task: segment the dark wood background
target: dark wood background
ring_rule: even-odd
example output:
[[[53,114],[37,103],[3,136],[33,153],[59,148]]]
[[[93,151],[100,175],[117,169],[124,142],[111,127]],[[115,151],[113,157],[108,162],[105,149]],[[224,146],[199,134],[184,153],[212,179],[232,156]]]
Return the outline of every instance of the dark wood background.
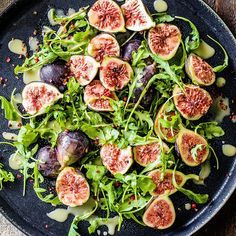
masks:
[[[205,226],[197,233],[193,236],[236,236],[236,191],[230,199],[218,214]],[[236,37],[236,0],[203,0],[208,4],[217,12],[229,27]],[[0,8],[3,9],[9,3],[13,0],[0,0]]]
[[[230,199],[218,214],[205,226],[197,233],[193,235],[196,236],[236,236],[236,191],[231,197]],[[236,0],[203,0],[207,3],[217,12],[229,27],[236,37]]]

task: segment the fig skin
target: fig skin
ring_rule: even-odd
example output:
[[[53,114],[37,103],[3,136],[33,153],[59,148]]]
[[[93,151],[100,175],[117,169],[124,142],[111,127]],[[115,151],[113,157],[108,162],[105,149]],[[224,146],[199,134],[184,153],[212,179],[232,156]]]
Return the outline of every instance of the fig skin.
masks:
[[[204,162],[205,162],[209,155],[209,150],[207,141],[200,135],[192,131],[185,128],[182,128],[177,138],[175,148],[176,146],[176,151],[180,156],[182,160],[185,164],[189,166],[194,167],[198,166]],[[192,149],[196,147],[196,145],[202,145],[201,149],[197,150],[197,156],[195,161],[193,158],[191,152]]]
[[[60,173],[57,178],[56,183],[56,189],[58,196],[59,199],[64,205],[72,207],[80,206],[87,202],[90,196],[90,188],[88,183],[84,176],[79,170],[72,167],[65,167]]]
[[[22,104],[26,112],[31,115],[38,115],[42,114],[47,107],[54,104],[57,100],[61,99],[63,96],[56,87],[52,86],[52,85],[41,82],[33,82],[31,83],[26,85],[23,90],[22,93]]]
[[[105,88],[99,80],[95,80],[85,87],[84,96],[84,100],[90,109],[97,111],[101,111],[105,112],[109,111],[113,111],[113,109],[110,104],[110,99],[117,100],[119,99],[116,96],[115,92],[109,90]]]
[[[70,60],[69,65],[70,63],[70,70],[72,74],[78,81],[82,86],[88,85],[95,77],[98,71],[98,69],[100,66],[100,65],[93,57],[80,55],[76,55],[71,57]]]
[[[100,70],[100,79],[103,85],[103,86],[111,91],[120,90],[124,88],[129,82],[132,76],[133,76],[133,72],[132,68],[129,63],[126,62],[114,57],[105,57],[101,65]]]
[[[160,172],[159,168],[148,173],[148,176],[150,176],[155,184],[156,184],[156,188],[151,195],[156,197],[162,195],[168,195],[168,196],[175,193],[178,190],[173,186],[172,182],[173,170],[167,169],[166,169],[163,181],[160,181],[161,174],[161,170]],[[175,171],[175,178],[178,185],[182,187],[186,182],[187,179],[183,173],[178,171]]]
[[[57,156],[58,160],[62,167],[62,168],[66,166],[70,165],[76,162],[80,159],[88,152],[89,146],[89,141],[87,137],[83,132],[79,131],[65,131],[61,133],[60,133],[58,137],[57,144],[57,151],[58,155]]]
[[[170,128],[163,128],[159,122],[161,117],[162,118],[163,118],[163,114],[165,114],[165,116],[168,116],[167,120],[171,120],[171,117],[176,115],[176,111],[173,111],[166,113],[165,110],[167,106],[167,104],[164,104],[159,110],[156,116],[154,124],[154,130],[157,136],[158,136],[162,139],[170,143],[175,143],[176,139],[180,129],[173,129],[173,130]]]
[[[173,91],[173,97],[174,103],[176,108],[185,119],[190,120],[197,120],[207,113],[209,109],[213,102],[213,101],[209,93],[205,90],[199,87],[199,86],[189,84],[184,86],[184,91],[183,91],[176,85]]]
[[[129,169],[133,163],[133,158],[132,149],[129,145],[126,149],[122,149],[118,148],[115,144],[104,144],[101,149],[100,154],[102,161],[103,165],[114,175],[118,173],[123,174],[125,174]]]
[[[100,31],[102,31],[110,33],[124,32],[126,31],[124,18],[122,14],[122,12],[118,4],[115,2],[111,0],[97,0],[90,9],[88,13],[88,18],[89,22],[92,26]]]
[[[140,165],[144,167],[148,166],[149,164],[154,162],[159,159],[160,161],[157,165],[158,167],[161,163],[160,156],[161,156],[161,148],[159,142],[155,142],[153,143],[152,143],[144,145],[140,145],[136,146],[133,148],[134,160]],[[168,151],[168,147],[164,142],[163,145],[164,151]]]
[[[42,174],[43,176],[51,178],[56,178],[58,175],[60,171],[61,166],[57,159],[57,151],[49,146],[45,146],[45,147],[40,148],[37,154],[36,160],[37,159],[39,160],[38,169]]]
[[[124,61],[131,62],[132,58],[132,54],[133,50],[134,52],[138,52],[137,51],[141,44],[141,40],[135,39],[130,41],[126,44],[126,45],[124,49],[123,58]]]
[[[106,56],[110,56],[119,57],[120,55],[120,48],[119,44],[116,39],[116,38],[109,34],[105,33],[101,33],[93,38],[90,42],[88,46],[88,54],[93,57],[94,57],[96,61],[101,62],[104,58]]]
[[[128,30],[135,31],[142,31],[150,29],[150,28],[155,26],[155,24],[153,20],[141,0],[126,0],[126,1],[121,7],[125,20],[125,25]]]
[[[215,71],[214,73],[213,69],[208,63],[198,56],[192,53],[191,53],[188,58],[185,64],[185,70],[187,74],[194,84],[199,85],[205,86],[209,86],[213,84],[215,82],[216,78]]]
[[[171,200],[166,196],[161,196],[159,197],[154,199],[153,201],[148,207],[145,212],[143,216],[143,221],[147,226],[160,230],[166,229],[172,226],[176,218],[176,216],[175,209]]]
[[[138,100],[142,92],[145,88],[149,81],[156,72],[156,63],[149,65],[144,69],[143,74],[143,75],[139,81],[137,81],[137,83],[139,86],[134,89],[133,94],[134,92],[134,97],[131,101],[135,104]],[[154,94],[154,90],[151,86],[141,101],[140,105],[144,107],[144,108],[148,108],[150,105],[153,99]]]
[[[44,66],[40,69],[40,78],[43,82],[54,85],[56,87],[61,91],[64,91],[66,87],[65,83],[67,79],[68,75],[69,72],[65,62],[61,60],[59,60],[52,63],[48,64]]]
[[[161,23],[149,30],[148,37],[148,43],[149,47],[153,54],[155,54],[163,60],[169,60],[174,57],[178,49],[181,42],[181,37],[182,39],[181,33],[177,26],[169,24],[163,23]]]

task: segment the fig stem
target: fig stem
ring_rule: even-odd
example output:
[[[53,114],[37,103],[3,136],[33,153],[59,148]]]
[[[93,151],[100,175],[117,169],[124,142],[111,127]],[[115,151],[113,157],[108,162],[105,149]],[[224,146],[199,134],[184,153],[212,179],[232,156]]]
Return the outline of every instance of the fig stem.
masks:
[[[200,179],[200,177],[198,175],[194,174],[187,174],[189,175],[185,175],[186,179],[186,182],[188,180],[192,180],[199,181]]]
[[[214,150],[211,145],[207,144],[209,145],[207,146],[211,151],[213,154],[215,158],[216,164],[216,168],[218,171],[219,167],[219,161],[217,156]]]
[[[213,69],[214,72],[221,72],[227,67],[228,67],[229,62],[229,58],[227,53],[224,47],[216,40],[211,37],[212,36],[207,35],[208,39],[209,38],[214,42],[221,48],[223,52],[225,57],[224,62],[223,64],[215,67]]]
[[[137,33],[138,32],[133,32],[129,38],[123,43],[122,43],[121,47],[122,47],[128,43]]]

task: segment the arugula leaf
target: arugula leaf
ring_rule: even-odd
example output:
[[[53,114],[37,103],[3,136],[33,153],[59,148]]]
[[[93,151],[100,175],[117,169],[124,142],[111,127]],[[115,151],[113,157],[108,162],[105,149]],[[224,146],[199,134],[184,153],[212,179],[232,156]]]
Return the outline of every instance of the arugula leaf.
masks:
[[[190,26],[192,30],[190,33],[190,34],[185,40],[185,47],[187,52],[193,51],[194,50],[198,48],[200,44],[200,37],[199,32],[197,28],[193,22],[192,23],[189,19],[179,16],[177,16],[174,18],[182,20],[188,23],[189,23]]]
[[[13,107],[13,106],[5,97],[1,96],[0,97],[0,98],[2,106],[1,106],[4,111],[5,119],[13,121],[18,121],[19,119],[19,117],[15,109],[15,107]]]
[[[96,165],[87,164],[82,166],[87,169],[86,176],[89,179],[94,181],[98,181],[102,179],[102,178],[106,173],[106,168],[104,166],[100,166]]]
[[[19,132],[17,140],[18,142],[23,144],[25,147],[29,147],[31,144],[35,143],[38,139],[38,134],[37,130],[36,130],[29,125],[31,124],[27,124],[24,126],[22,126]]]
[[[153,15],[156,17],[154,17],[154,21],[158,23],[170,22],[174,21],[175,18],[170,15],[169,15],[165,13],[158,13]]]
[[[6,172],[8,171],[4,170],[4,166],[1,162],[0,164],[0,191],[2,190],[3,186],[3,182],[14,182],[15,179],[12,173],[10,172]]]
[[[214,72],[222,72],[227,66],[228,68],[229,62],[229,58],[227,53],[224,47],[217,41],[210,36],[208,35],[209,38],[217,44],[218,44],[218,45],[222,50],[224,54],[224,63],[221,65],[217,66],[213,68]]]
[[[195,128],[195,132],[199,133],[201,136],[205,136],[208,139],[212,139],[214,138],[223,136],[225,133],[223,129],[219,126],[217,122],[204,122],[206,123],[201,123],[196,126]]]
[[[191,149],[191,155],[194,160],[197,161],[198,151],[198,150],[201,151],[203,147],[203,144],[197,144],[196,146]]]

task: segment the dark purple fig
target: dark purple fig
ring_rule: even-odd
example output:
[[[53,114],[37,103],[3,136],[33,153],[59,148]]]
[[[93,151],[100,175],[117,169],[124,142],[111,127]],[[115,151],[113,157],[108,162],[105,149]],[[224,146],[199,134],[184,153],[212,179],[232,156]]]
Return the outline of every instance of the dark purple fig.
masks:
[[[58,100],[63,97],[63,93],[62,95],[57,88],[49,84],[41,82],[33,82],[31,83],[26,85],[22,93],[22,100],[23,98],[22,104],[26,112],[31,115],[42,114],[46,108],[54,103]]]
[[[177,26],[169,24],[163,23],[155,26],[154,28],[150,29],[148,36],[148,42],[150,49],[154,54],[158,55],[161,59],[165,60],[169,60],[174,57],[178,49],[181,42],[181,33]]]
[[[43,176],[52,178],[56,178],[60,171],[60,168],[61,166],[57,159],[57,151],[49,146],[45,146],[45,147],[39,149],[38,153],[37,154],[37,159],[39,160],[38,169],[42,174]]]
[[[175,210],[172,201],[166,196],[161,196],[157,198],[153,200],[153,201],[148,207],[145,212],[143,216],[143,222],[148,226],[152,228],[159,229],[159,230],[166,229],[172,226],[175,220],[176,216]]]
[[[111,0],[97,0],[90,9],[88,13],[88,18],[89,22],[92,26],[100,31],[113,33],[120,32],[126,32],[124,18],[122,14],[122,12],[119,6],[115,1]]]
[[[161,180],[161,170],[157,169],[148,173],[148,177],[149,175],[152,179],[152,180],[156,186],[156,188],[153,192],[152,195],[156,197],[162,195],[170,195],[176,192],[177,190],[172,183],[173,170],[167,169],[165,172],[163,180]],[[178,186],[183,186],[187,180],[189,178],[182,173],[178,171],[176,171],[175,174],[175,179]]]
[[[181,120],[176,120],[177,121],[173,124],[173,117],[175,119],[177,115],[177,111],[174,109],[169,110],[169,103],[165,103],[159,110],[155,119],[154,128],[155,133],[162,139],[166,140],[167,142],[174,143],[178,134],[179,130],[180,130],[178,126],[181,122]],[[162,123],[163,120],[167,122],[172,125],[174,126],[167,127],[164,125],[162,125],[166,123]]]
[[[148,83],[149,81],[156,72],[156,65],[155,63],[146,67],[142,73],[143,75],[140,80],[137,81],[137,87],[135,88],[133,93],[134,95],[133,99],[131,101],[135,103],[137,102],[142,92]],[[141,101],[140,105],[146,108],[147,106],[148,108],[153,99],[154,94],[154,90],[151,86]]]
[[[93,38],[88,45],[88,54],[96,59],[96,61],[101,62],[104,58],[106,56],[110,56],[119,57],[120,55],[120,48],[119,44],[114,36],[111,35],[106,33],[101,33]]]
[[[117,100],[117,98],[115,92],[111,91],[103,86],[100,80],[95,80],[85,87],[84,94],[84,100],[90,109],[97,111],[113,111],[113,109],[110,104],[110,99]]]
[[[85,155],[88,151],[89,145],[89,141],[86,135],[80,131],[65,131],[61,133],[60,133],[58,138],[57,143],[58,160],[62,167],[70,165],[76,162]]]
[[[190,85],[184,85],[184,90],[182,90],[176,85],[173,91],[174,103],[177,109],[184,118],[188,120],[197,120],[201,118],[202,116],[206,114],[212,104],[213,101],[210,95],[207,91],[203,89],[198,86],[188,84]]]
[[[133,72],[132,68],[129,63],[126,62],[114,57],[105,57],[101,65],[100,70],[100,79],[104,87],[112,91],[119,90],[123,89],[129,82],[132,76],[133,76]]]
[[[153,20],[145,7],[142,1],[143,0],[127,0],[121,7],[122,10],[125,18],[125,24],[126,28],[132,31],[143,31],[155,26],[155,24]]]
[[[190,54],[185,64],[185,68],[186,72],[193,83],[199,85],[208,86],[212,85],[215,81],[216,77],[215,73],[213,70],[213,69],[208,63],[198,56],[192,53],[193,54]]]
[[[60,173],[57,178],[56,183],[56,189],[58,196],[59,200],[65,205],[72,207],[80,206],[84,204],[84,203],[88,201],[90,194],[90,188],[88,183],[84,176],[79,170],[72,167],[65,167]]]
[[[78,81],[82,86],[88,85],[95,77],[98,71],[98,69],[100,65],[93,57],[89,56],[79,55],[75,55],[70,58],[70,70],[72,74]]]
[[[132,52],[137,52],[137,51],[141,44],[141,40],[135,39],[130,41],[126,44],[126,45],[124,49],[123,58],[124,61],[126,61],[130,62],[132,59]]]
[[[58,61],[56,61],[50,64],[48,64],[42,67],[40,71],[40,77],[43,82],[51,84],[57,87],[60,91],[64,91],[66,86],[65,85],[65,81],[68,75],[68,69],[65,62],[60,60]]]
[[[129,169],[133,162],[133,159],[132,150],[130,146],[125,149],[121,149],[119,148],[114,144],[104,144],[101,149],[100,154],[102,161],[103,164],[113,175],[117,173],[125,174]]]
[[[157,164],[157,166],[161,164],[161,159],[160,161],[161,153],[161,148],[159,142],[156,142],[152,143],[144,145],[140,145],[136,146],[133,148],[134,158],[137,163],[142,166],[145,167],[151,163],[152,163],[159,160],[159,161]],[[168,146],[167,145],[163,143],[164,152],[168,150]]]
[[[199,165],[205,161],[209,155],[209,150],[207,141],[200,135],[192,131],[184,128],[183,127],[178,135],[176,142],[176,150],[179,154],[181,158],[186,165],[194,167]]]

